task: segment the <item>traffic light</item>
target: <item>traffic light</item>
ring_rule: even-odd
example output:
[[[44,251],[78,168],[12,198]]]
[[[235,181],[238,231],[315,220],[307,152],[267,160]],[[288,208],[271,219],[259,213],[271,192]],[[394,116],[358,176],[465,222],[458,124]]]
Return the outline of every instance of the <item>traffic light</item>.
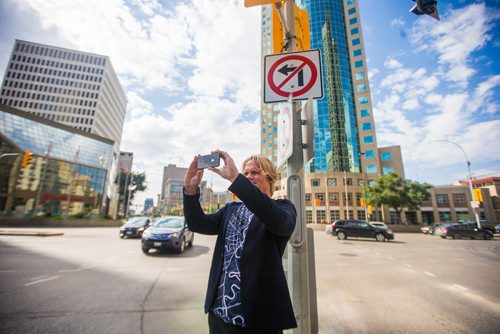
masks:
[[[373,207],[370,205],[368,205],[368,213],[369,215],[373,214]]]
[[[307,11],[299,8],[296,4],[294,8],[295,22],[296,36],[297,40],[296,51],[302,51],[310,49],[310,29],[308,15]],[[272,33],[273,53],[276,54],[283,53],[285,50],[285,33],[277,10],[274,5],[272,8]]]
[[[437,0],[413,0],[416,4],[409,10],[412,12],[417,15],[422,15],[426,14],[438,20],[440,20],[440,19],[437,7]]]
[[[366,199],[364,198],[360,198],[360,206],[365,207],[366,205]]]
[[[473,190],[474,198],[475,201],[479,202],[483,202],[483,200],[482,193],[480,188],[477,188]]]
[[[237,196],[233,193],[231,194],[232,198],[232,201],[236,201],[237,200]]]
[[[24,154],[22,162],[22,167],[26,167],[30,164],[32,157],[33,153],[29,151],[26,151]]]
[[[320,206],[321,204],[321,200],[318,198],[315,199],[316,206]]]

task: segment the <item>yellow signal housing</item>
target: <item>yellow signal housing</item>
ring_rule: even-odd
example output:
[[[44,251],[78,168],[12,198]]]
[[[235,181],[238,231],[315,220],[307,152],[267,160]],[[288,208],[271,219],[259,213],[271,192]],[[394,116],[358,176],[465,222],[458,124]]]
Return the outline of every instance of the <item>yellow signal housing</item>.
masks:
[[[310,29],[308,15],[307,11],[298,7],[296,4],[294,8],[295,16],[295,25],[297,41],[296,50],[301,51],[310,50]],[[272,33],[273,53],[275,54],[284,53],[285,33],[282,25],[280,19],[277,9],[273,5],[272,10]]]
[[[366,199],[364,198],[360,198],[360,205],[364,207],[366,206]]]
[[[473,190],[474,198],[474,200],[479,202],[483,202],[483,198],[482,193],[480,188],[477,188]]]
[[[315,199],[316,205],[317,206],[321,205],[321,202],[319,198],[317,198]]]
[[[373,207],[370,205],[368,205],[368,214],[370,214],[370,216],[373,212]]]
[[[32,158],[33,153],[29,151],[26,151],[24,154],[22,162],[22,167],[26,168],[30,163]]]

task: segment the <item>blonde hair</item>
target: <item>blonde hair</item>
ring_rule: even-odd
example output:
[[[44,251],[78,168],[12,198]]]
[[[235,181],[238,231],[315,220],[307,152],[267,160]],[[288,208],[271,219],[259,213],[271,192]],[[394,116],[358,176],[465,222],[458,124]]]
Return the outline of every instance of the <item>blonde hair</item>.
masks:
[[[276,182],[278,175],[276,167],[273,164],[266,156],[262,155],[253,155],[244,160],[242,169],[244,170],[245,167],[248,162],[251,161],[255,162],[257,165],[266,176],[271,183],[270,188],[271,195],[273,194],[274,186]]]

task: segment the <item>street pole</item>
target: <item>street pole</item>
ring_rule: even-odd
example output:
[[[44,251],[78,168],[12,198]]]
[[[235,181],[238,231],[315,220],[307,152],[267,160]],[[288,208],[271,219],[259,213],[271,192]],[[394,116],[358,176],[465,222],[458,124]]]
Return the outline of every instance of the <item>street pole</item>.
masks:
[[[38,212],[38,207],[40,203],[42,191],[43,191],[43,185],[45,181],[47,166],[49,162],[49,156],[51,148],[52,142],[49,142],[49,144],[46,152],[45,153],[45,163],[41,174],[40,182],[35,203],[35,210],[34,208],[35,217]]]
[[[438,141],[451,143],[460,149],[464,155],[467,166],[467,170],[469,181],[469,187],[471,199],[472,202],[474,199],[474,194],[472,182],[472,177],[470,167],[471,164],[464,149],[458,144],[457,143],[450,140],[443,139],[441,140],[435,140]],[[479,215],[477,211],[474,207],[471,207],[472,211],[473,211],[478,228],[481,228],[480,220]]]
[[[305,222],[305,210],[299,210],[299,208],[305,208],[305,198],[297,194],[304,194],[304,169],[302,135],[299,102],[292,102],[292,108],[293,153],[287,161],[287,175],[288,181],[298,185],[299,189],[292,187],[288,188],[289,198],[297,209],[297,215],[296,228],[290,242],[288,249],[288,283],[298,327],[289,332],[296,334],[302,334],[311,333],[311,318],[309,270],[308,257],[307,236]],[[294,0],[285,1],[285,22],[283,22],[283,18],[280,14],[286,37],[285,45],[287,45],[286,52],[292,52],[296,51],[296,43],[295,14],[294,10],[295,4]],[[281,3],[274,4],[281,15]],[[302,236],[300,241],[295,240],[297,235]]]
[[[347,179],[346,171],[344,171],[344,183],[345,193],[346,209],[347,219],[350,219],[349,208],[348,196]]]

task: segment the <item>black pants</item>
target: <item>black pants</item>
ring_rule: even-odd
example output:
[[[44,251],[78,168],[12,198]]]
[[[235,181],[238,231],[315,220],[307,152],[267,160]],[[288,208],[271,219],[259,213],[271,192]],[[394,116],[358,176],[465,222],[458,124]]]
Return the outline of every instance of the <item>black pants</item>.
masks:
[[[225,322],[219,317],[210,312],[208,313],[209,333],[212,334],[282,334],[282,331],[270,332],[254,332],[246,328],[233,325]]]

